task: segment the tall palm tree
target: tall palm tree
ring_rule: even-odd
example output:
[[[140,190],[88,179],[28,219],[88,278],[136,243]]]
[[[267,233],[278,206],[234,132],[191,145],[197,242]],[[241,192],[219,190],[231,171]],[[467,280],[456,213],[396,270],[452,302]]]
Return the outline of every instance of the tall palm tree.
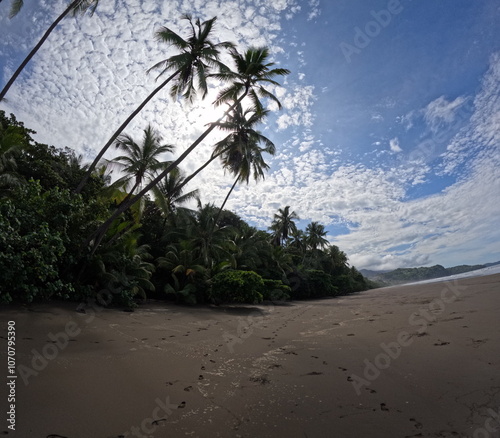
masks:
[[[215,225],[228,199],[238,182],[244,181],[248,184],[251,174],[257,182],[257,180],[264,177],[264,171],[270,167],[265,163],[262,153],[265,152],[274,155],[276,150],[274,144],[266,137],[254,129],[255,124],[262,122],[263,119],[269,112],[264,110],[258,111],[254,109],[248,109],[244,111],[240,102],[228,117],[225,123],[218,124],[221,129],[232,131],[222,140],[215,145],[214,152],[216,154],[220,153],[223,167],[231,173],[237,176],[235,180],[219,210],[218,214],[215,221]],[[263,143],[264,147],[258,145]]]
[[[12,85],[23,70],[40,48],[55,28],[68,14],[72,13],[74,15],[83,14],[88,11],[89,11],[92,16],[98,6],[99,0],[73,0],[68,6],[57,18],[50,26],[36,45],[31,51],[21,64],[7,83],[0,93],[0,103],[4,98],[4,97]],[[21,0],[13,0],[10,12],[8,17],[13,18],[19,12],[22,7],[24,2]]]
[[[170,76],[151,92],[147,97],[128,117],[114,133],[100,151],[90,166],[87,173],[76,189],[76,193],[80,192],[90,176],[95,167],[118,136],[133,119],[160,90],[173,81],[170,91],[171,96],[175,98],[181,96],[191,101],[195,98],[197,88],[199,88],[204,99],[208,91],[207,82],[207,76],[213,68],[228,69],[225,65],[219,61],[222,49],[229,49],[235,46],[230,42],[213,43],[211,37],[216,17],[201,23],[198,18],[193,26],[192,15],[186,14],[181,17],[188,21],[192,31],[188,38],[184,39],[168,27],[163,27],[155,33],[156,40],[167,44],[176,48],[180,53],[154,64],[148,71],[161,69],[157,79],[168,72]]]
[[[132,181],[132,186],[125,197],[122,202],[124,202],[131,197],[138,188],[140,188],[144,181],[154,179],[157,172],[165,167],[168,163],[159,160],[159,155],[173,151],[174,146],[167,144],[162,144],[162,138],[149,124],[144,131],[142,142],[139,144],[130,136],[126,134],[120,136],[115,146],[125,153],[115,158],[110,162],[120,166],[125,175],[115,183],[117,186],[128,185]]]
[[[242,61],[236,64],[237,70],[237,76],[239,81],[244,80],[244,87],[235,86],[235,88],[232,92],[228,92],[227,89],[223,91],[224,96],[219,95],[216,102],[218,105],[227,99],[229,101],[236,96],[235,102],[226,111],[216,122],[211,124],[185,151],[151,182],[144,187],[136,196],[121,204],[109,218],[86,240],[85,245],[89,244],[97,236],[102,235],[114,220],[153,188],[167,174],[181,163],[212,131],[227,115],[231,113],[234,109],[245,97],[251,93],[258,95],[267,97],[279,103],[278,99],[262,87],[261,83],[280,85],[271,78],[278,76],[284,76],[290,72],[286,69],[270,69],[274,64],[266,61],[269,55],[268,48],[251,48],[246,51],[256,55],[238,56]],[[246,59],[260,63],[251,66],[246,64]],[[237,97],[236,89],[242,91],[241,95]],[[100,241],[95,239],[94,246],[98,245]],[[237,56],[235,51],[232,56]],[[258,91],[253,90],[258,87]],[[228,80],[232,78],[228,76]]]
[[[306,242],[309,248],[315,251],[318,247],[322,249],[326,247],[330,243],[325,237],[327,234],[323,225],[313,221],[306,228]]]
[[[273,237],[274,243],[278,246],[282,246],[286,241],[291,233],[297,233],[297,228],[294,220],[299,220],[298,215],[294,211],[290,212],[290,206],[287,206],[283,209],[279,209],[277,213],[274,216],[274,218],[270,228],[273,232]]]

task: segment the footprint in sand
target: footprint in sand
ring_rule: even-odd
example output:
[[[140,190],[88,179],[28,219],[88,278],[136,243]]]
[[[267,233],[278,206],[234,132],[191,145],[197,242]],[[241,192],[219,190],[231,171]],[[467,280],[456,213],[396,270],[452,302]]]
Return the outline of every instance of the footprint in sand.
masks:
[[[380,406],[381,410],[384,411],[388,411],[390,410],[386,407],[386,403],[381,403]]]
[[[337,368],[345,372],[346,370],[347,372],[347,369],[342,367],[339,367]]]
[[[347,334],[347,336],[355,336],[355,334],[351,333],[352,334]]]
[[[450,344],[450,342],[439,341],[438,339],[438,342],[434,343],[434,346],[442,346]]]
[[[484,339],[471,339],[472,343],[472,346],[475,348],[477,348],[485,343],[490,339],[486,338]]]
[[[184,390],[184,391],[188,392],[192,390],[194,388],[191,386],[187,386],[189,387],[185,387]]]
[[[419,429],[419,430],[423,428],[423,424],[419,422],[416,419],[412,418],[411,417],[409,421],[415,423],[415,425],[414,423],[415,428]]]
[[[268,366],[269,369],[282,368],[282,365],[278,364],[272,364]]]
[[[186,402],[184,401],[179,404],[178,409],[182,409],[185,408],[186,404]]]

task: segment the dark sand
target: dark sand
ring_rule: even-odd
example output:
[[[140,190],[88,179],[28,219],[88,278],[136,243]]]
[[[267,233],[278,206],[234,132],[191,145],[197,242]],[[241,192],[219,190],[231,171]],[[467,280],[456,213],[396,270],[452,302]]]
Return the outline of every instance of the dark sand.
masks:
[[[75,305],[35,305],[30,309],[8,308],[1,309],[1,340],[2,387],[7,388],[7,320],[16,322],[16,432],[7,429],[7,394],[2,390],[0,436],[19,437],[115,438],[122,436],[165,437],[456,437],[499,437],[500,423],[500,275],[465,279],[455,283],[439,283],[380,289],[335,299],[244,307],[182,307],[149,301],[133,313],[100,309],[96,314],[75,312]],[[382,343],[389,347],[392,358],[383,351]],[[46,356],[34,359],[34,350]]]

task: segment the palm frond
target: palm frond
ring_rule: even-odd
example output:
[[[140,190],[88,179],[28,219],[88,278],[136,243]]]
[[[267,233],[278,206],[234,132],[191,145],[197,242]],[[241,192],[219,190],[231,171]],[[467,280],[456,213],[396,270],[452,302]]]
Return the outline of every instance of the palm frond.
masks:
[[[9,19],[11,19],[17,15],[20,11],[22,8],[24,4],[24,1],[22,0],[13,0],[11,4],[10,10],[9,13]]]

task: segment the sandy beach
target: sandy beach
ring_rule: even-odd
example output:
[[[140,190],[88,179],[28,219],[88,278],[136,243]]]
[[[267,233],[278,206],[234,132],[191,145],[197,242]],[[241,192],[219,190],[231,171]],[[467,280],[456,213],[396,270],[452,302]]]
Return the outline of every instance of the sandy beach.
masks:
[[[17,437],[117,438],[122,437],[442,437],[500,437],[500,274],[457,281],[379,289],[333,299],[252,306],[184,307],[153,301],[141,305],[135,312],[86,307],[84,312],[76,312],[76,304],[36,304],[29,308],[9,307],[1,308],[1,357],[3,381],[0,436]],[[16,379],[8,378],[7,356],[8,320],[15,328]],[[8,427],[10,404],[14,404],[15,431]],[[8,394],[15,397],[14,403],[8,402]]]

